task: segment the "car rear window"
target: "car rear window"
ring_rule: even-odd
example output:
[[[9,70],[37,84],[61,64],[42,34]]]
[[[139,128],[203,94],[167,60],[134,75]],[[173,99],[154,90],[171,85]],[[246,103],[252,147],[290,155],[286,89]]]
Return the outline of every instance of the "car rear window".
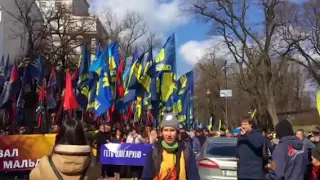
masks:
[[[236,143],[230,142],[232,143],[228,143],[224,142],[223,143],[219,142],[209,142],[206,149],[206,153],[213,156],[226,157],[235,157],[236,155]]]

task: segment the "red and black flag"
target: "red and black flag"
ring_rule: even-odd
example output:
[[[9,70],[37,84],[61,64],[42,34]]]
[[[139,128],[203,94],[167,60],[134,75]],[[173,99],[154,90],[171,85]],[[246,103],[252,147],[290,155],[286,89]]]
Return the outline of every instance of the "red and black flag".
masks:
[[[15,63],[14,65],[11,73],[10,80],[8,81],[6,81],[4,85],[1,93],[0,96],[1,107],[2,107],[7,103],[8,103],[14,95],[15,98],[17,94],[20,90],[20,78],[18,69]]]

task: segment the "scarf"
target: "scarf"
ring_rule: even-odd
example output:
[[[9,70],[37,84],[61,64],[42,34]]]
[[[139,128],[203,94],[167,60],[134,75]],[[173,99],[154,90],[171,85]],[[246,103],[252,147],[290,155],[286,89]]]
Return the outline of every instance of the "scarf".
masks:
[[[178,142],[176,142],[172,145],[167,144],[163,139],[161,142],[162,147],[167,151],[167,152],[172,153],[177,151],[178,147]]]

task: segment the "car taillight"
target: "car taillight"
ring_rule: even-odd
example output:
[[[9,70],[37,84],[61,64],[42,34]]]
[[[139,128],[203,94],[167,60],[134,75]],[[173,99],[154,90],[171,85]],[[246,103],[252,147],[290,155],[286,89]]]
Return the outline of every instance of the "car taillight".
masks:
[[[203,159],[198,162],[198,166],[205,168],[220,169],[219,165],[213,161],[205,158],[206,159]]]

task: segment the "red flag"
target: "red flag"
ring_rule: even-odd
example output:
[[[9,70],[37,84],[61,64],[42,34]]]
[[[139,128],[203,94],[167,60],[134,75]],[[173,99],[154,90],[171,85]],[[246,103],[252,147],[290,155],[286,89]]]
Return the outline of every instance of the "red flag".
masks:
[[[16,65],[14,64],[11,74],[9,82],[6,82],[3,86],[2,93],[1,91],[0,98],[0,106],[2,106],[6,103],[14,96],[20,91],[20,83],[19,78],[20,78],[18,69]]]
[[[66,86],[63,99],[63,104],[64,110],[70,110],[75,109],[79,106],[78,105],[75,95],[72,83],[72,79],[68,69],[68,71],[66,73]]]
[[[39,98],[38,99],[39,101],[43,101],[45,96],[45,85],[43,84],[39,93]]]
[[[9,82],[12,83],[17,79],[19,78],[19,72],[17,67],[16,64],[14,64],[13,69],[11,73],[10,79]]]
[[[126,121],[130,120],[130,119],[133,115],[134,114],[133,107],[133,103],[130,103],[128,106],[128,110],[126,114],[124,116]]]
[[[38,99],[40,104],[39,106],[40,108],[39,107],[38,118],[38,125],[39,129],[41,127],[42,119],[44,115],[43,112],[42,113],[44,107],[43,106],[45,95],[45,88],[46,84],[44,83],[43,82],[41,89],[39,93],[39,95]],[[41,107],[42,109],[41,111],[40,109]]]
[[[121,55],[119,55],[119,62],[120,60],[118,70],[116,74],[117,91],[117,94],[118,98],[123,98],[124,96],[124,90],[122,81],[123,67],[123,60]]]

